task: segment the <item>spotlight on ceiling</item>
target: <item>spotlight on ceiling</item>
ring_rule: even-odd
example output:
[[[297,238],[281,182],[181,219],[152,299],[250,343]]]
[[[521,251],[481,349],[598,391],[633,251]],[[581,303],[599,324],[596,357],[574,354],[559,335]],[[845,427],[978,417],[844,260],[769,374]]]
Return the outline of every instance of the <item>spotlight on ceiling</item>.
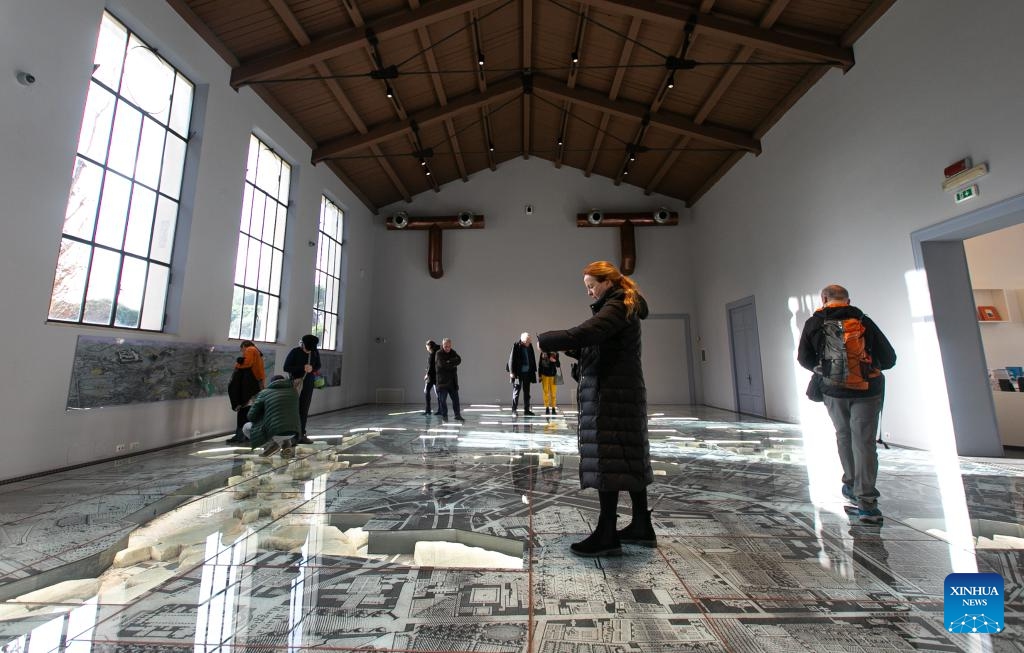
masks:
[[[579,63],[579,56],[577,51],[573,51],[571,55],[571,61],[574,65]]]
[[[472,226],[474,222],[475,218],[473,213],[469,211],[463,211],[458,214],[458,223],[460,227],[468,228]]]
[[[654,211],[652,215],[654,221],[659,224],[663,224],[669,221],[671,217],[671,213],[668,209],[664,208],[659,209]]]
[[[587,221],[592,225],[598,225],[602,222],[603,218],[603,214],[600,210],[592,209],[589,213],[587,217]]]
[[[409,216],[407,212],[403,211],[399,211],[392,215],[391,220],[392,225],[397,229],[403,229],[407,227],[409,223]]]

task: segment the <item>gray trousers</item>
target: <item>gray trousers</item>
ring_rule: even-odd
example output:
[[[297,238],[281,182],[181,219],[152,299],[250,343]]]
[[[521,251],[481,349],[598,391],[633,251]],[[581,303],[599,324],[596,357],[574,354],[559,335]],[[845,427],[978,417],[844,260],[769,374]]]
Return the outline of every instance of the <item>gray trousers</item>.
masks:
[[[876,445],[876,438],[882,403],[882,395],[867,397],[845,398],[837,398],[824,395],[824,403],[835,428],[839,455],[843,470],[843,483],[852,487],[853,493],[858,497],[861,508],[872,508],[876,506],[879,493],[876,487],[878,464]]]

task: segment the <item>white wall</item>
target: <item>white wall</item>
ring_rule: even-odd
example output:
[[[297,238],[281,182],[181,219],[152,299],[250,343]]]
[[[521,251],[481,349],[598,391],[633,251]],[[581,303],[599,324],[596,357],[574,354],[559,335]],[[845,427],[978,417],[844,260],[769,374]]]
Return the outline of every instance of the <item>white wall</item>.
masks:
[[[371,342],[372,388],[404,388],[406,401],[419,403],[422,396],[422,377],[426,362],[424,340],[450,337],[463,360],[459,375],[462,403],[511,403],[511,393],[504,367],[509,348],[523,330],[535,333],[574,326],[590,316],[589,300],[582,283],[582,269],[588,262],[604,259],[620,265],[619,228],[577,228],[576,214],[596,207],[606,212],[648,211],[663,206],[682,213],[678,226],[636,228],[637,265],[634,276],[655,314],[693,313],[693,282],[691,270],[693,225],[679,201],[656,195],[646,196],[636,187],[615,185],[604,177],[585,178],[580,170],[554,167],[550,161],[513,159],[500,165],[496,172],[482,171],[465,183],[453,181],[438,193],[428,192],[416,197],[411,205],[399,204],[384,208],[375,220],[375,283],[372,336],[382,342]],[[431,279],[427,268],[428,240],[427,231],[385,231],[385,217],[400,209],[413,216],[454,215],[465,209],[485,216],[485,229],[443,231],[443,278]],[[559,389],[559,403],[568,403],[576,386],[570,381]],[[539,385],[532,387],[536,405],[542,405]],[[525,215],[524,205],[533,204],[533,215]],[[568,379],[568,359],[562,363]]]
[[[725,304],[753,293],[757,302],[768,416],[797,422],[807,400],[801,398],[807,374],[794,370],[795,334],[808,314],[808,305],[800,305],[795,320],[789,306],[833,281],[848,286],[855,303],[875,319],[894,344],[900,360],[889,376],[884,428],[894,442],[926,448],[933,433],[920,426],[922,406],[941,406],[945,399],[941,379],[924,373],[936,363],[916,339],[905,275],[914,268],[910,232],[1019,193],[1024,189],[1024,131],[1019,128],[1024,110],[1024,81],[1019,64],[1024,54],[1017,27],[1024,19],[1024,3],[989,0],[972,4],[947,0],[901,0],[856,44],[856,66],[846,75],[832,70],[764,137],[761,157],[745,157],[696,207],[699,332],[709,353],[709,363],[703,367],[706,403],[726,407],[734,406],[729,364]],[[981,197],[958,207],[941,188],[943,167],[965,155],[989,164],[991,173],[979,182]]]
[[[250,132],[260,130],[294,166],[293,210],[286,242],[285,303],[279,329],[278,368],[289,348],[310,328],[314,252],[306,241],[316,241],[320,195],[326,192],[347,211],[347,255],[346,343],[362,343],[368,339],[372,238],[369,212],[326,168],[309,166],[310,149],[247,88],[235,93],[228,85],[230,69],[164,2],[155,0],[107,3],[111,10],[195,82],[209,91],[204,121],[193,125],[199,150],[198,183],[182,197],[193,208],[187,240],[185,269],[175,270],[182,296],[172,333],[157,335],[47,323],[46,318],[70,179],[103,2],[99,0],[0,0],[0,124],[0,195],[3,199],[0,246],[0,324],[3,330],[0,353],[6,369],[0,381],[0,438],[5,448],[0,460],[0,480],[112,456],[117,442],[139,441],[143,450],[234,427],[234,417],[225,397],[65,412],[72,359],[78,334],[119,335],[226,345],[245,160]],[[314,412],[366,402],[367,351],[356,345],[345,352],[343,386],[316,393]],[[16,84],[15,70],[28,70],[39,79],[30,89]]]

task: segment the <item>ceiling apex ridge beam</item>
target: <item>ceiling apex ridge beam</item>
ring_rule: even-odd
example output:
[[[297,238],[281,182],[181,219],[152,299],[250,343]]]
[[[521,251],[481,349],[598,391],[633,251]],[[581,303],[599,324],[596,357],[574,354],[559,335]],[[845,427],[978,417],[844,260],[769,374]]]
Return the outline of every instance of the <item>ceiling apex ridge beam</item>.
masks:
[[[339,33],[313,40],[307,45],[256,57],[243,62],[231,71],[231,86],[236,88],[255,81],[269,79],[286,72],[369,45],[367,38],[367,26],[357,26]],[[369,25],[378,39],[382,40],[414,31],[419,27],[431,24],[468,11],[493,1],[489,0],[435,0],[414,10],[398,12],[385,17]]]
[[[759,140],[748,133],[721,127],[695,124],[692,120],[676,114],[661,113],[650,115],[647,107],[640,103],[622,100],[610,100],[604,94],[578,86],[571,89],[557,79],[541,75],[533,74],[533,85],[535,92],[547,93],[562,99],[569,99],[576,103],[590,106],[600,111],[614,114],[631,120],[642,121],[648,116],[651,125],[677,134],[688,135],[700,140],[729,148],[734,148],[761,154],[761,145]]]
[[[375,144],[411,131],[410,121],[414,121],[421,127],[425,126],[493,101],[502,100],[522,92],[522,83],[519,75],[514,75],[491,85],[485,93],[472,92],[455,98],[449,98],[448,104],[443,107],[437,106],[429,108],[410,116],[408,120],[397,120],[377,125],[364,134],[354,134],[326,141],[314,148],[311,162],[316,163],[346,152]]]
[[[664,3],[653,3],[648,0],[582,0],[593,7],[615,14],[635,16],[661,23],[668,21],[684,26],[691,16],[697,19],[695,34],[703,33],[754,47],[760,50],[779,53],[810,61],[825,61],[847,70],[855,64],[852,48],[822,42],[751,25],[710,14],[702,14],[691,8],[680,5],[671,5]]]

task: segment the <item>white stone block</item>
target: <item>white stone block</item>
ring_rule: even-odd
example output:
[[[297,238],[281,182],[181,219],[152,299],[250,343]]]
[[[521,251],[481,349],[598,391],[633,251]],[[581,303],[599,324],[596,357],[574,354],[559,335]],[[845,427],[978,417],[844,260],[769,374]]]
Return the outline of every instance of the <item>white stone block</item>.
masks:
[[[42,604],[65,603],[77,603],[92,598],[98,594],[100,586],[100,580],[93,578],[64,581],[17,597],[13,601],[19,603],[38,603]]]
[[[181,543],[170,543],[160,542],[150,546],[150,559],[161,562],[179,558],[182,547]]]
[[[368,533],[360,527],[355,527],[346,530],[344,533],[349,542],[357,549],[367,546],[368,542]]]
[[[150,546],[143,546],[141,547],[132,547],[121,550],[115,556],[112,565],[114,567],[127,567],[150,559]]]
[[[309,535],[309,526],[306,524],[289,524],[274,529],[267,535],[261,538],[261,543],[264,548],[271,550],[288,551],[300,547],[305,544]]]
[[[469,547],[460,543],[444,542],[429,542],[422,541],[415,543],[414,562],[418,566],[439,567],[482,568],[523,569],[523,559],[476,547]]]

